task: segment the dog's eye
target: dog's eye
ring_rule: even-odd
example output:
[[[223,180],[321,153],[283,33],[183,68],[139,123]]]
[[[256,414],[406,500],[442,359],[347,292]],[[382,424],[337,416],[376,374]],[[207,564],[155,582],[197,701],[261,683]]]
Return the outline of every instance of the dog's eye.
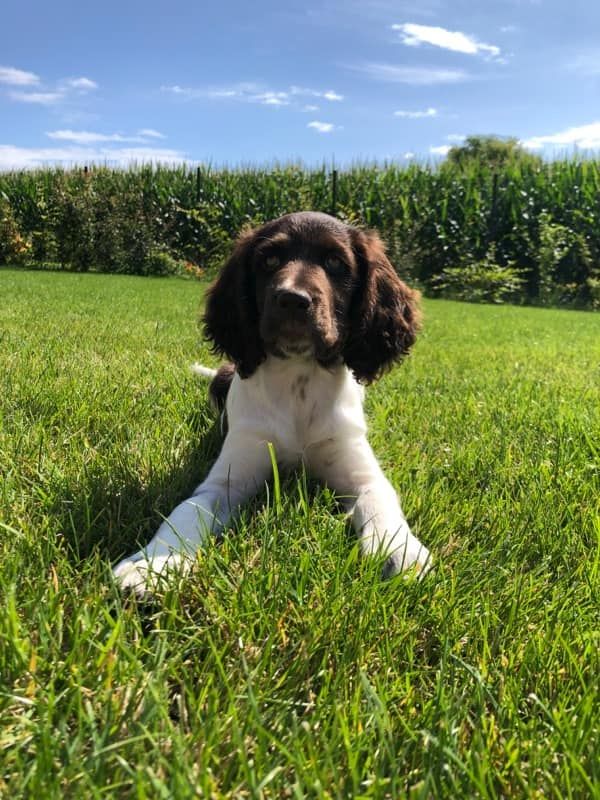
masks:
[[[344,267],[344,263],[340,257],[334,254],[331,254],[326,257],[325,262],[325,267],[329,270],[333,272],[340,272]]]
[[[268,268],[273,269],[277,268],[280,264],[280,259],[277,255],[271,254],[272,255],[267,255],[264,261],[265,264]]]

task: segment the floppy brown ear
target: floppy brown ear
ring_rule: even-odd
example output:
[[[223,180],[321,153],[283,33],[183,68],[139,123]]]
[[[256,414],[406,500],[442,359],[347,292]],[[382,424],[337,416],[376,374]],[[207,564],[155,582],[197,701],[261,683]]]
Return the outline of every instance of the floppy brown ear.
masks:
[[[204,330],[206,337],[213,342],[213,352],[226,356],[234,362],[240,377],[247,378],[254,372],[265,356],[259,333],[259,321],[251,259],[252,250],[255,240],[255,231],[246,231],[237,241],[232,254],[208,292],[204,318]]]
[[[366,383],[372,382],[396,361],[406,356],[414,342],[420,326],[419,293],[402,282],[385,254],[384,246],[376,233],[356,231],[354,247],[359,267],[359,282],[353,298],[348,339],[344,351],[344,361],[353,372],[357,380]]]

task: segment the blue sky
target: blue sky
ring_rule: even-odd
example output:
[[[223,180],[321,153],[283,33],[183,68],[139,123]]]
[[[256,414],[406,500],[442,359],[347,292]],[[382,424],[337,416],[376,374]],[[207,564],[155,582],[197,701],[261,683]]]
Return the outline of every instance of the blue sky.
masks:
[[[474,133],[517,136],[526,146],[545,156],[600,149],[600,3],[595,0],[340,0],[269,0],[208,2],[137,0],[93,2],[3,0],[0,14],[0,168],[98,162],[124,165],[131,161],[210,162],[216,165],[298,160],[311,164],[379,159],[426,160],[443,156],[449,146]]]

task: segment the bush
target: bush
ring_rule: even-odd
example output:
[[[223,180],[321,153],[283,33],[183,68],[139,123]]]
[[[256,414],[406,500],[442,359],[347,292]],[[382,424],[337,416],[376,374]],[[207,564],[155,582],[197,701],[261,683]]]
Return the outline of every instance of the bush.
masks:
[[[521,272],[512,265],[502,266],[496,262],[495,246],[491,246],[485,258],[471,265],[447,269],[436,282],[435,287],[444,297],[473,302],[484,302],[500,304],[506,302],[516,301],[520,294],[524,281]]]
[[[168,252],[158,249],[154,249],[149,252],[143,267],[142,274],[146,275],[163,276],[174,275],[180,273],[180,265]]]
[[[600,282],[600,273],[593,263],[588,242],[583,234],[553,220],[550,214],[544,210],[539,219],[538,280],[538,301],[543,305],[565,304],[597,307],[597,287]]]

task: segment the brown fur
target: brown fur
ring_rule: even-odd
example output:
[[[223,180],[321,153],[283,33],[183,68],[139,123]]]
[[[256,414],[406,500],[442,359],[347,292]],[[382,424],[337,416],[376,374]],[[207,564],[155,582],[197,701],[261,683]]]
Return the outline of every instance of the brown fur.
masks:
[[[283,358],[309,350],[324,367],[344,361],[359,381],[370,383],[395,361],[405,356],[414,342],[420,321],[418,294],[403,283],[388,260],[377,233],[358,230],[327,215],[313,212],[301,212],[284,216],[241,235],[230,258],[209,291],[204,321],[206,335],[212,342],[215,351],[230,358],[242,378],[250,377],[269,352]]]
[[[222,411],[225,407],[227,395],[230,385],[236,370],[235,364],[227,363],[220,366],[215,376],[211,381],[209,388],[209,397],[212,404],[218,412]]]

